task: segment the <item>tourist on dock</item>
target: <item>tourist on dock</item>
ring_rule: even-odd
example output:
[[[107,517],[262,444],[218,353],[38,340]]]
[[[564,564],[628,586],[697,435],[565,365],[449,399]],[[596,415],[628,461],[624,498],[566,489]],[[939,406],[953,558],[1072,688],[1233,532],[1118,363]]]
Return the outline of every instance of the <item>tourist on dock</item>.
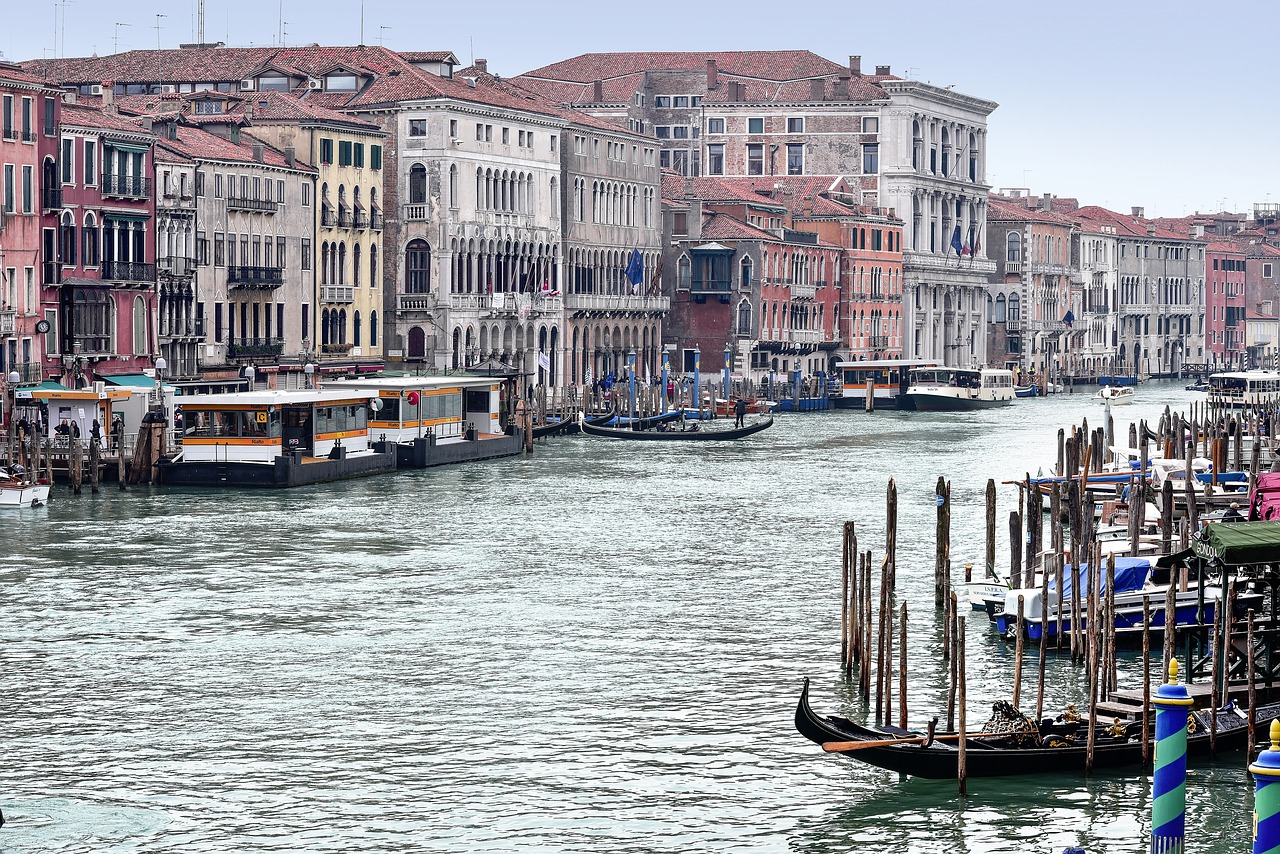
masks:
[[[73,420],[70,424],[70,436],[78,441],[81,436],[81,432],[77,422]]]
[[[121,448],[124,431],[124,425],[122,417],[118,413],[113,416],[112,424],[110,429],[111,437],[112,450],[118,451]]]
[[[747,410],[747,402],[740,396],[736,401],[734,406],[735,418],[735,427],[743,427]]]
[[[1222,522],[1235,522],[1244,521],[1244,517],[1239,511],[1239,506],[1238,502],[1232,502],[1228,510],[1223,515]]]
[[[102,433],[101,427],[98,419],[93,419],[90,429],[90,434],[91,444],[101,447]]]
[[[62,419],[59,424],[54,430],[55,436],[62,437],[66,437],[70,435],[70,428],[67,419]]]

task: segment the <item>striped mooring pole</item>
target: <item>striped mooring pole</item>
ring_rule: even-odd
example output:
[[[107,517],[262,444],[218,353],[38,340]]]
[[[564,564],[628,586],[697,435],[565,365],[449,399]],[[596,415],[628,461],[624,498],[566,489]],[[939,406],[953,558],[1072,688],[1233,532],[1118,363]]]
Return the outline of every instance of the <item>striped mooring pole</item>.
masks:
[[[1254,775],[1256,785],[1254,811],[1254,854],[1280,854],[1280,719],[1274,719],[1270,727],[1270,749],[1263,751],[1249,767],[1249,771]]]
[[[1188,711],[1193,702],[1185,686],[1178,682],[1179,665],[1176,657],[1171,659],[1168,671],[1168,681],[1160,687],[1151,700],[1156,709],[1151,842],[1151,854],[1183,854],[1185,841],[1185,824],[1187,765],[1186,760]]]

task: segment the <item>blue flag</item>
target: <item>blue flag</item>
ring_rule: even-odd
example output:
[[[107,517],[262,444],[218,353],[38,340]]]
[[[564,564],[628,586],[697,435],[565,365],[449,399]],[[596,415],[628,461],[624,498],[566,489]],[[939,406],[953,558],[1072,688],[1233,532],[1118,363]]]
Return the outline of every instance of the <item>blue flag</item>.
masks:
[[[644,265],[641,255],[637,249],[633,249],[625,273],[628,280],[632,285],[634,290],[638,289],[644,278]]]
[[[1066,313],[1062,319],[1064,324],[1070,329],[1073,325],[1075,318],[1073,311],[1069,308]]]
[[[956,252],[959,257],[962,253],[963,249],[963,245],[961,237],[961,229],[959,225],[955,225],[950,245]]]

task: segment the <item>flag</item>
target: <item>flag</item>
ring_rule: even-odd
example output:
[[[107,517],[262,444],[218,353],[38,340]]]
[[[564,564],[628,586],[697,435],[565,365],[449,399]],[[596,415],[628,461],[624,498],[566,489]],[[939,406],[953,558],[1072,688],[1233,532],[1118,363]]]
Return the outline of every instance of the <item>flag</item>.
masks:
[[[1065,325],[1069,328],[1072,328],[1075,318],[1073,311],[1070,309],[1068,309],[1062,320]]]
[[[976,227],[973,231],[973,239],[972,252],[974,256],[978,255],[980,248],[980,231]]]
[[[627,266],[625,270],[625,274],[628,280],[633,285],[633,291],[638,292],[638,288],[644,279],[644,265],[641,255],[637,249],[633,249]]]
[[[962,248],[961,253],[962,256],[971,256],[971,249],[968,243],[965,243]]]
[[[963,246],[961,238],[961,229],[959,225],[955,225],[953,232],[953,235],[951,239],[951,246],[956,252],[959,257],[962,253]]]

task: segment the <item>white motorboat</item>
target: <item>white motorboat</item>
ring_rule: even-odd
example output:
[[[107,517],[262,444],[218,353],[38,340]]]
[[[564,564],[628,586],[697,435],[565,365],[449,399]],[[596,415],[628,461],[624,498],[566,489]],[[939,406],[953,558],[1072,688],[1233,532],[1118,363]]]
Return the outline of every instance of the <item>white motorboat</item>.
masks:
[[[50,494],[50,484],[34,480],[19,466],[8,468],[0,468],[0,507],[37,507],[47,502]]]
[[[912,370],[910,385],[902,396],[903,409],[922,411],[947,411],[972,410],[1007,405],[1015,399],[1013,373],[1004,369],[960,369],[936,367],[925,367]]]
[[[1100,404],[1109,403],[1114,406],[1119,405],[1127,405],[1132,403],[1135,393],[1132,387],[1127,387],[1107,386],[1100,390],[1095,397],[1095,401]]]

